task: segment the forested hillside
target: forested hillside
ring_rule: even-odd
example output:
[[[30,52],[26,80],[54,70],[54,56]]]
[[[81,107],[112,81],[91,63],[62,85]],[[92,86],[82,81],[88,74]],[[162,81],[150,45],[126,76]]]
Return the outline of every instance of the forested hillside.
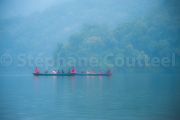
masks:
[[[85,57],[89,59],[92,57],[98,58],[98,64],[96,67],[88,66],[79,66],[80,69],[92,69],[97,67],[97,69],[106,69],[107,67],[111,67],[112,70],[126,72],[179,72],[180,50],[180,41],[179,43],[180,35],[180,4],[178,0],[170,0],[172,1],[164,0],[131,0],[127,1],[121,0],[112,0],[104,2],[104,0],[93,0],[89,1],[79,0],[71,0],[61,4],[53,6],[41,12],[36,12],[27,16],[16,16],[4,19],[0,19],[0,55],[7,54],[13,58],[13,62],[11,65],[17,66],[18,62],[16,57],[20,54],[25,54],[26,59],[29,55],[33,56],[33,61],[37,56],[46,57],[53,56],[56,61],[57,53],[61,53],[61,57]],[[169,63],[169,66],[160,64],[158,67],[151,66],[137,66],[139,57],[142,58],[141,62],[145,63],[152,60],[156,56],[161,60],[165,60],[167,56],[170,60],[164,61]],[[136,61],[130,68],[127,64],[123,65],[119,65],[121,60],[114,60],[117,58],[126,58],[130,57],[131,61]],[[111,54],[105,62],[110,63],[119,64],[117,65],[109,66],[103,62],[104,56],[108,55]],[[69,66],[54,66],[54,68],[64,68],[68,69]],[[30,67],[27,64],[26,67]]]
[[[109,27],[105,25],[93,23],[88,24],[84,24],[83,28],[78,32],[74,34],[69,37],[68,42],[60,43],[57,46],[54,52],[54,57],[57,58],[57,53],[61,53],[61,57],[73,57],[78,59],[78,57],[85,57],[89,59],[92,57],[96,57],[98,60],[97,68],[104,69],[108,67],[111,67],[112,70],[126,72],[178,72],[180,67],[179,63],[180,59],[180,7],[180,3],[175,1],[168,2],[164,1],[161,7],[154,5],[148,13],[130,21],[121,23],[114,28]],[[108,63],[114,63],[115,58],[124,58],[130,57],[131,64],[133,60],[132,57],[136,58],[135,59],[135,64],[130,67],[126,64],[119,66],[117,65],[111,66],[104,64],[103,59],[107,54],[111,54],[108,58]],[[169,65],[160,64],[157,66],[153,65],[147,66],[143,65],[143,66],[138,65],[138,58],[141,57],[141,61],[143,64],[146,60],[150,62],[150,60],[156,57],[161,60],[168,58],[170,58]],[[80,66],[76,65],[81,68],[93,69],[96,67],[88,66]],[[171,60],[175,58],[175,63]],[[118,61],[119,63],[122,61]]]
[[[89,1],[79,0],[73,0],[59,5],[53,6],[49,8],[42,12],[36,12],[29,16],[16,16],[11,18],[5,19],[0,19],[0,38],[1,54],[6,53],[10,54],[19,53],[23,51],[23,53],[36,55],[38,53],[42,53],[45,55],[51,55],[52,52],[56,43],[60,41],[67,41],[68,37],[82,28],[83,23],[94,23],[92,22],[101,23],[105,23],[110,26],[115,26],[120,23],[131,19],[144,14],[148,11],[148,8],[154,3],[147,0],[138,0],[135,2],[124,1],[118,0],[112,1],[94,0]]]

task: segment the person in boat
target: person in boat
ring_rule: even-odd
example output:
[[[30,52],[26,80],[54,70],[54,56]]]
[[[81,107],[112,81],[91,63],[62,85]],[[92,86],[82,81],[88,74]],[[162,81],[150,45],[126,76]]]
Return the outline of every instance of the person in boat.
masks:
[[[52,73],[55,74],[56,74],[56,71],[54,69]]]
[[[94,74],[95,73],[93,69],[92,74]]]
[[[74,66],[71,71],[73,73],[77,72],[76,71],[74,68]]]
[[[82,70],[82,73],[85,73],[85,70]]]
[[[107,71],[108,75],[110,73],[110,69],[108,67]]]
[[[36,67],[34,71],[34,73],[39,73],[39,71],[37,67]]]
[[[99,74],[102,74],[102,71],[100,70]]]
[[[53,73],[56,74],[57,73],[56,70],[53,70]]]
[[[49,73],[48,72],[47,68],[45,71],[45,74]]]
[[[71,73],[70,69],[69,68],[68,73]]]
[[[86,74],[90,74],[89,70],[88,72],[87,70]]]
[[[57,73],[60,74],[61,73],[58,69]]]
[[[62,74],[64,74],[64,71],[62,69]]]

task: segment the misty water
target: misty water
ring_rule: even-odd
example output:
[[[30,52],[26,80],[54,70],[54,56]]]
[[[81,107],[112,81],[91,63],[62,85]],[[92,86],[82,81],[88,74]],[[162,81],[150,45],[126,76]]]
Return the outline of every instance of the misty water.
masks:
[[[111,120],[180,120],[180,74],[180,36],[180,0],[94,0],[11,0],[11,2],[7,0],[0,0],[0,120],[68,120],[76,119]],[[78,72],[84,70],[90,71],[95,70],[96,72],[102,70],[103,72],[109,68],[114,75],[107,77],[92,76],[88,77],[78,76],[70,77],[66,76],[62,77],[45,76],[35,77],[31,74],[36,67],[43,73],[46,69],[50,72],[54,70],[63,70],[66,72],[74,66]]]
[[[85,119],[108,120],[118,119],[129,120],[176,120],[180,118],[179,112],[180,110],[180,103],[179,105],[180,97],[180,83],[179,79],[180,75],[174,74],[114,74],[110,77],[104,76],[70,76],[66,76],[62,77],[52,76],[45,77],[45,76],[36,77],[32,75],[27,75],[23,76],[19,75],[13,76],[0,76],[0,119],[3,120],[17,119],[22,120],[31,119],[36,120],[43,119],[47,120],[52,119],[67,119]]]

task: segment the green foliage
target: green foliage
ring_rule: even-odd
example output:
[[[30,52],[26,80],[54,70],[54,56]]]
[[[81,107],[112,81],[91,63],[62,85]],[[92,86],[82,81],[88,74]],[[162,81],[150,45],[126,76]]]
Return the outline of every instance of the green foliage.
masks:
[[[29,16],[24,17],[20,16],[4,20],[0,20],[0,40],[1,54],[7,53],[16,55],[21,53],[35,55],[42,53],[46,56],[50,56],[53,53],[54,58],[57,59],[57,52],[63,57],[85,57],[89,60],[91,57],[95,57],[99,59],[98,69],[105,69],[107,66],[102,62],[105,55],[112,54],[115,56],[108,58],[108,63],[114,63],[114,58],[119,57],[123,58],[128,57],[142,57],[142,63],[148,58],[159,57],[157,58],[169,57],[171,58],[172,53],[175,53],[176,67],[145,67],[134,66],[130,67],[124,66],[120,67],[114,66],[110,68],[117,71],[139,72],[168,71],[180,71],[180,14],[180,5],[178,0],[165,0],[161,1],[151,0],[139,0],[135,1],[112,0],[104,2],[104,0],[95,0],[87,1],[81,0],[75,2],[67,3],[49,8],[41,13],[35,13]],[[138,63],[137,58],[135,62],[136,66]],[[67,66],[63,66],[64,69]]]
[[[116,71],[127,72],[171,72],[175,71],[176,72],[180,70],[180,63],[177,61],[180,61],[180,41],[179,43],[180,35],[180,19],[179,14],[177,9],[171,6],[167,9],[168,4],[164,4],[160,9],[155,5],[152,11],[148,14],[132,21],[119,24],[118,26],[112,29],[105,25],[93,24],[84,23],[82,30],[78,33],[71,35],[67,43],[64,43],[62,48],[65,48],[60,50],[63,53],[67,52],[66,56],[85,57],[89,58],[94,56],[100,60],[98,66],[104,68],[109,67],[102,63],[104,55],[113,54],[114,56],[107,59],[108,63],[114,63],[114,58],[121,57],[125,58],[126,57],[132,57],[136,58],[135,61],[135,66],[129,67],[125,65],[121,67],[113,66],[110,68]],[[151,67],[142,66],[138,66],[138,60],[136,59],[140,59],[143,64],[151,58],[156,57],[160,59],[167,57],[171,58],[173,52],[176,56],[176,66],[171,66],[165,67],[161,65],[157,67],[149,66]],[[176,12],[172,14],[173,9]],[[55,53],[60,51],[55,50]],[[59,47],[55,48],[58,49]]]

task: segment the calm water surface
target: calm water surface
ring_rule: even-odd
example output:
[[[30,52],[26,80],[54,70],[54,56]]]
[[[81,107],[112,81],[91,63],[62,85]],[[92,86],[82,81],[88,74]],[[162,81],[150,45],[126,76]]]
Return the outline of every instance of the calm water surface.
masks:
[[[92,77],[78,76],[70,77],[66,76],[62,77],[58,77],[48,76],[35,77],[31,75],[25,76],[0,76],[0,120],[32,120],[50,120],[48,119],[57,120],[61,119],[64,120],[82,120],[86,119],[101,120],[112,120],[116,119],[129,120],[180,120],[180,75],[172,74],[162,74],[158,75],[150,74],[115,74],[110,77],[102,77],[96,76]]]

